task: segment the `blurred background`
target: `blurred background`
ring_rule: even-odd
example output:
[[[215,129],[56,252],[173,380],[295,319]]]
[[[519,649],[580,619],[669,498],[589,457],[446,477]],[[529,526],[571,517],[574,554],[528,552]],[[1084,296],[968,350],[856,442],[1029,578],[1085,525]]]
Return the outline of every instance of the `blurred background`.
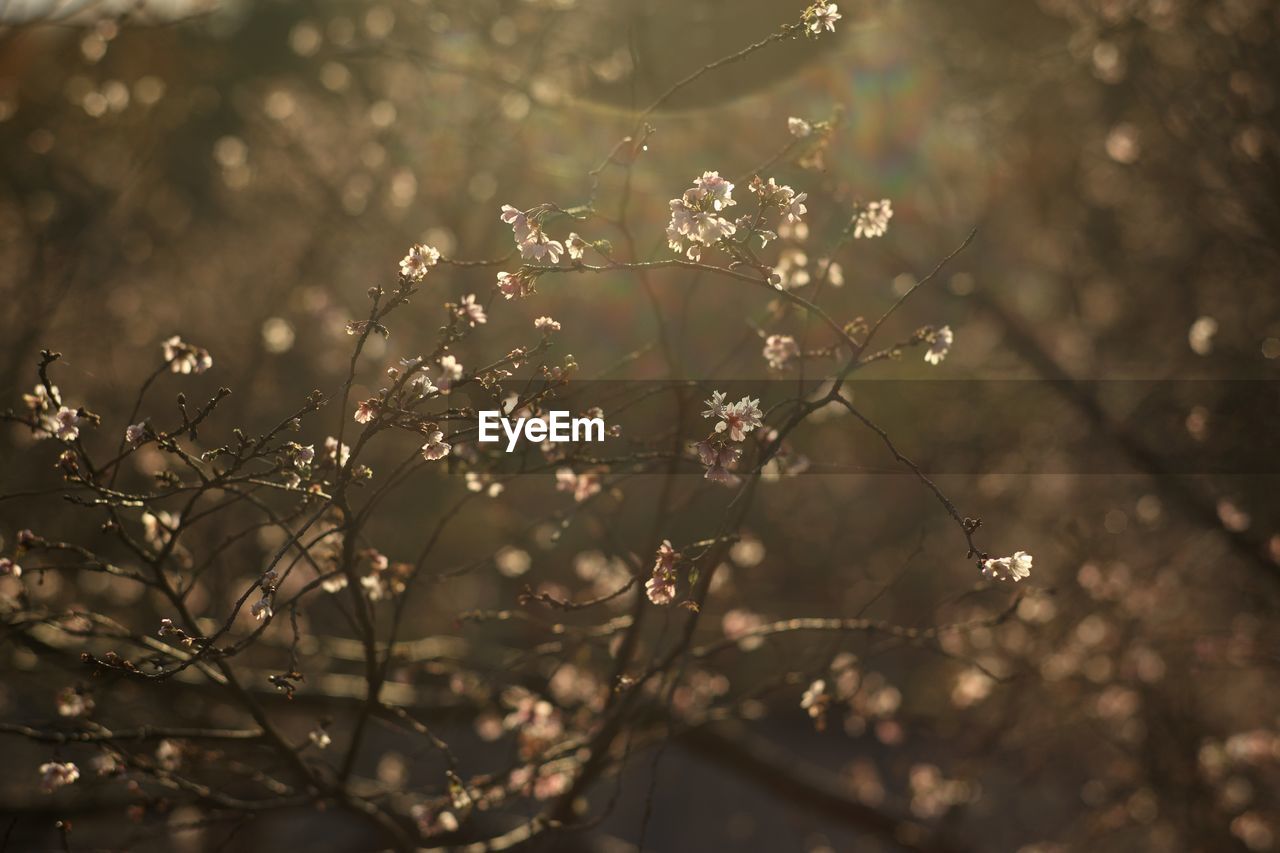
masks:
[[[971,850],[1271,850],[1280,845],[1279,508],[1276,493],[1280,342],[1280,6],[1266,0],[1039,0],[845,2],[833,36],[784,42],[705,76],[648,118],[655,130],[630,172],[602,172],[599,204],[608,212],[626,195],[636,246],[599,227],[621,253],[664,258],[667,203],[705,169],[742,177],[789,145],[788,118],[835,122],[830,135],[767,172],[809,195],[811,248],[784,247],[790,266],[815,270],[856,204],[888,197],[896,211],[887,236],[839,248],[843,282],[820,298],[832,317],[877,317],[976,228],[974,242],[896,315],[883,345],[925,324],[952,326],[956,344],[936,369],[913,353],[879,366],[855,394],[981,528],[987,549],[1035,553],[1035,570],[1012,621],[944,636],[938,650],[865,638],[792,639],[732,653],[687,690],[750,723],[737,745],[760,761],[726,759],[738,734],[707,735],[633,758],[596,842],[656,850],[891,850],[905,844],[769,777],[774,749],[860,802],[907,816]],[[121,427],[166,338],[175,333],[212,351],[215,367],[202,377],[161,377],[156,392],[200,399],[229,386],[219,423],[261,429],[342,380],[351,352],[346,322],[365,313],[369,286],[390,283],[407,246],[421,240],[461,260],[501,259],[512,247],[500,205],[582,204],[592,192],[589,172],[633,126],[636,112],[689,73],[797,20],[806,4],[776,0],[428,0],[393,2],[0,3],[0,408],[20,405],[43,347],[64,353],[55,378],[63,391]],[[1009,590],[980,585],[952,521],[855,421],[830,415],[795,440],[815,467],[762,490],[704,624],[712,637],[772,618],[860,615],[918,627],[992,617],[1009,604]],[[748,391],[781,384],[760,356],[761,332],[806,333],[758,292],[678,272],[656,273],[653,303],[628,274],[544,278],[534,298],[496,306],[482,334],[457,348],[464,365],[505,353],[542,314],[564,324],[556,345],[592,377],[689,379]],[[459,641],[473,654],[543,639],[537,628],[455,629],[449,618],[469,609],[511,607],[523,585],[585,597],[616,566],[588,544],[602,526],[646,556],[655,490],[640,483],[609,514],[559,536],[535,514],[552,487],[532,476],[475,510],[441,549],[441,566],[460,565],[500,541],[530,558],[430,587],[407,633]],[[0,826],[22,850],[56,844],[50,822],[75,803],[108,844],[216,850],[226,828],[166,829],[184,810],[126,819],[118,800],[90,788],[43,796],[35,783],[43,749],[6,741],[14,771],[0,780]],[[353,399],[375,392],[383,365],[431,349],[443,299],[492,292],[494,267],[442,267],[372,348]],[[10,427],[0,432],[0,496],[0,535],[63,524],[64,501],[27,495],[47,480],[59,448]],[[79,676],[47,669],[27,647],[0,639],[0,710],[7,721],[52,718],[54,693]],[[467,494],[461,474],[412,485],[380,522],[386,553],[411,550],[449,497]],[[233,842],[254,848],[324,838],[337,849],[365,849],[357,828],[286,815],[256,822]],[[818,732],[799,695],[842,652],[856,655],[864,688]],[[102,599],[146,629],[164,615],[150,603],[49,573],[28,593],[53,608]],[[390,739],[370,752],[366,774],[401,792],[440,783],[437,757],[397,748]],[[502,759],[461,711],[447,725],[477,770]],[[440,663],[398,676],[407,685],[451,682]],[[696,505],[662,535],[704,536]],[[677,357],[673,368],[654,347],[660,315]],[[117,712],[147,703],[144,692],[122,683]],[[193,720],[218,712],[194,700],[178,707]],[[322,712],[298,706],[300,732]]]

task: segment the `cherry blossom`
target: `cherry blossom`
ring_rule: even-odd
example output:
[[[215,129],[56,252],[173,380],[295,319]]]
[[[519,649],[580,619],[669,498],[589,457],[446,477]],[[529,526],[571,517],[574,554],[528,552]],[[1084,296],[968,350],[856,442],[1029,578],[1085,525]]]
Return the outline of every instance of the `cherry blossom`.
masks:
[[[949,326],[943,326],[935,331],[927,338],[929,346],[924,355],[924,360],[930,364],[937,365],[946,357],[953,341],[953,333]]]
[[[790,336],[774,334],[767,337],[763,351],[763,355],[772,369],[782,369],[788,366],[789,362],[800,355],[800,350],[794,338]]]
[[[439,251],[432,247],[422,244],[414,244],[399,264],[401,276],[414,281],[420,281],[425,278],[430,268],[438,263],[440,256]]]
[[[72,784],[80,778],[80,772],[77,766],[71,762],[48,762],[41,765],[39,769],[41,777],[41,787],[45,792],[50,793],[61,787]]]
[[[433,430],[427,434],[427,442],[422,446],[421,451],[424,458],[428,461],[437,461],[443,458],[449,454],[452,445],[442,440],[444,436],[442,431],[438,430]]]
[[[92,711],[95,705],[94,699],[80,690],[72,687],[67,687],[59,691],[56,697],[56,705],[59,716],[71,718],[83,717]]]
[[[727,432],[731,440],[737,442],[743,441],[746,435],[756,428],[762,425],[762,413],[759,407],[759,400],[744,396],[739,402],[725,406],[720,422],[715,426],[716,432]]]
[[[681,197],[670,200],[671,217],[667,230],[668,243],[671,249],[695,261],[700,258],[702,249],[736,233],[736,226],[719,214],[723,210],[737,203],[731,198],[734,185],[714,172],[706,172],[694,181],[694,186],[683,193]]]
[[[514,273],[502,272],[497,273],[497,286],[506,300],[525,296],[532,292],[535,279],[533,275],[522,269]]]
[[[808,712],[809,716],[815,721],[815,726],[820,730],[825,729],[826,714],[827,708],[833,698],[827,691],[826,681],[822,679],[815,679],[806,689],[801,698],[800,707]]]
[[[1023,551],[1016,551],[1012,556],[999,558],[988,558],[982,561],[982,574],[995,580],[1011,580],[1015,582],[1030,576],[1033,556]]]
[[[268,597],[264,595],[251,606],[251,615],[258,621],[262,621],[269,618],[273,615],[272,604]]]
[[[706,468],[704,478],[727,486],[733,486],[739,484],[740,478],[732,470],[741,457],[742,451],[741,447],[714,443],[707,440],[696,444],[696,450],[702,463]]]
[[[55,437],[65,442],[74,442],[79,436],[79,426],[81,422],[78,411],[62,405],[54,416],[43,418],[43,429],[39,432],[44,437]]]
[[[517,209],[510,205],[503,205],[500,218],[511,225],[516,245],[525,260],[547,261],[552,264],[557,263],[561,255],[566,252],[563,244],[547,237],[536,220],[532,219],[524,212]]]
[[[462,365],[452,354],[447,354],[440,357],[439,364],[441,372],[434,384],[442,391],[448,391],[452,385],[462,378],[464,370]]]
[[[578,473],[567,467],[561,467],[556,472],[556,486],[558,491],[573,492],[575,502],[582,502],[600,492],[602,486],[599,474],[591,471]]]
[[[836,3],[816,2],[804,12],[804,20],[810,34],[820,34],[824,29],[828,32],[834,32],[836,22],[843,17],[838,13],[838,7]]]
[[[165,361],[169,364],[171,372],[183,374],[202,373],[212,366],[212,358],[207,350],[184,342],[179,336],[175,335],[163,342],[162,349]]]
[[[350,447],[345,444],[340,444],[337,438],[330,436],[325,439],[324,444],[325,453],[324,457],[325,461],[331,464],[335,464],[340,467],[346,465],[350,455]]]
[[[127,426],[125,433],[125,439],[128,444],[134,447],[139,446],[145,439],[146,431],[146,427],[145,423],[138,423]]]
[[[674,601],[676,594],[676,578],[675,565],[680,557],[679,552],[675,551],[669,540],[663,540],[657,551],[651,578],[647,580],[645,587],[647,597],[654,605],[668,605]]]
[[[886,233],[889,222],[893,215],[891,201],[887,199],[870,202],[865,208],[858,213],[854,220],[854,238],[872,238],[882,236]]]
[[[467,294],[461,301],[458,306],[458,311],[459,315],[468,321],[470,325],[474,327],[479,324],[483,324],[487,322],[487,317],[483,307],[476,302],[476,296],[473,294]]]

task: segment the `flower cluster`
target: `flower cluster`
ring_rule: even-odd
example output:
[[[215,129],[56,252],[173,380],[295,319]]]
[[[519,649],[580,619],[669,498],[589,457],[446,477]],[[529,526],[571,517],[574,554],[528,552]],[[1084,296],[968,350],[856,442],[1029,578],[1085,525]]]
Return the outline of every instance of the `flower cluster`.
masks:
[[[798,344],[792,336],[774,334],[766,338],[763,354],[770,368],[777,370],[785,369],[793,359],[798,358],[801,354]]]
[[[568,467],[561,467],[556,472],[556,490],[573,493],[575,502],[582,502],[599,493],[602,488],[600,472],[595,470],[590,470],[579,473]]]
[[[440,258],[440,251],[430,246],[422,244],[415,244],[410,247],[407,254],[400,262],[400,275],[404,278],[411,281],[422,281],[426,276],[430,268],[438,263]]]
[[[887,231],[889,222],[893,215],[891,201],[887,199],[869,202],[855,217],[853,222],[854,238],[871,238],[883,236]]]
[[[995,580],[1012,580],[1016,582],[1024,578],[1029,577],[1032,566],[1033,556],[1023,551],[1017,551],[1011,557],[993,558],[987,558],[982,561],[982,574]]]
[[[565,254],[566,250],[563,243],[549,238],[542,229],[536,211],[533,216],[510,205],[502,205],[500,219],[511,226],[516,245],[523,259],[539,262],[558,263],[561,255]]]
[[[44,791],[51,792],[59,788],[76,782],[80,777],[80,772],[77,766],[71,762],[48,762],[41,765],[39,769],[41,777],[41,786]]]
[[[456,310],[459,317],[471,327],[488,322],[484,307],[476,302],[476,294],[467,294],[459,303]]]
[[[824,30],[828,32],[834,32],[836,22],[842,18],[838,11],[837,3],[815,2],[805,10],[802,20],[808,34],[814,36],[821,34]]]
[[[804,202],[807,198],[807,193],[797,193],[789,186],[777,184],[774,177],[764,181],[757,175],[749,186],[750,191],[758,197],[762,206],[776,208],[782,215],[786,223],[799,223],[808,210]]]
[[[946,357],[953,342],[953,333],[949,326],[943,326],[937,329],[929,331],[924,338],[929,345],[924,355],[924,359],[928,364],[937,365]]]
[[[709,407],[703,413],[703,418],[716,418],[720,421],[715,426],[716,433],[727,433],[730,440],[736,442],[744,441],[746,435],[756,428],[761,426],[763,414],[759,406],[759,400],[745,396],[735,403],[726,403],[724,392],[713,392],[712,398],[703,403]]]
[[[67,442],[74,442],[79,436],[79,430],[82,420],[80,411],[61,404],[61,396],[57,386],[39,384],[35,387],[32,394],[23,394],[23,400],[35,423],[34,431],[37,438],[55,438]]]
[[[670,200],[671,218],[666,232],[670,248],[694,261],[700,260],[703,248],[712,246],[736,233],[736,226],[720,213],[737,202],[731,197],[734,185],[714,171],[708,171],[694,181],[694,185],[677,198]]]
[[[369,573],[359,579],[365,594],[369,600],[375,602],[393,597],[403,592],[406,587],[406,581],[413,567],[406,563],[391,563],[387,557],[374,549],[369,549],[362,553],[369,561]]]
[[[421,453],[426,461],[437,461],[442,459],[450,453],[452,445],[444,441],[444,434],[440,429],[430,428],[426,433],[426,442],[421,448]]]
[[[709,408],[702,413],[704,418],[717,418],[714,435],[696,444],[695,449],[701,463],[706,469],[705,478],[728,486],[736,485],[740,480],[732,471],[742,454],[742,449],[739,445],[751,431],[763,425],[763,415],[759,407],[759,400],[745,396],[735,403],[728,403],[723,392],[716,391],[705,403]]]
[[[670,540],[664,540],[658,548],[652,574],[645,584],[645,592],[650,601],[656,605],[669,605],[675,600],[677,578],[675,566],[681,555],[672,546]]]
[[[162,347],[164,359],[169,365],[171,372],[183,374],[202,373],[212,366],[212,357],[206,349],[186,343],[179,336],[175,335],[163,342]]]
[[[538,273],[527,268],[522,268],[514,273],[502,271],[497,274],[497,287],[507,301],[519,297],[523,297],[533,292]]]
[[[832,700],[832,696],[827,692],[826,680],[820,678],[812,682],[802,695],[800,706],[805,710],[814,721],[815,728],[820,731],[825,729],[827,709]]]

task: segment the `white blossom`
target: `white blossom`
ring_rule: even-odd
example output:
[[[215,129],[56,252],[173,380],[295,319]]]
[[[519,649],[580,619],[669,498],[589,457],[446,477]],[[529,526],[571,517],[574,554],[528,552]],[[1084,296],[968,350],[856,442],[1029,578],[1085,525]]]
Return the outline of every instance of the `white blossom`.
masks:
[[[790,336],[774,334],[767,337],[763,351],[763,355],[772,369],[784,369],[790,361],[800,355],[800,350],[794,338]]]
[[[836,22],[843,17],[838,13],[838,7],[836,3],[817,2],[807,9],[803,17],[811,34],[820,34],[824,28],[828,32],[834,32]]]
[[[202,373],[212,366],[212,358],[207,350],[184,342],[179,336],[175,335],[163,342],[162,347],[164,358],[169,365],[171,372],[185,374]]]
[[[534,324],[536,329],[545,333],[557,332],[561,330],[561,323],[548,316],[543,316],[535,319]]]
[[[145,438],[145,423],[139,423],[130,425],[126,428],[125,435],[125,439],[128,444],[134,447],[139,446]]]
[[[336,437],[331,436],[326,438],[324,443],[325,453],[325,459],[341,467],[347,464],[350,454],[350,447],[345,444],[340,444]]]
[[[511,225],[516,245],[524,259],[541,261],[546,260],[553,264],[558,262],[561,255],[565,253],[565,246],[558,241],[552,240],[544,234],[539,224],[525,213],[509,205],[503,205],[500,218]]]
[[[447,354],[440,357],[439,362],[441,372],[435,383],[439,390],[446,391],[456,382],[461,379],[464,371],[461,363],[452,354]]]
[[[430,268],[438,263],[440,256],[439,250],[423,244],[414,244],[400,263],[400,273],[403,277],[415,281],[421,281],[426,275]]]
[[[715,428],[716,433],[728,433],[728,437],[735,442],[743,441],[746,435],[756,428],[762,425],[762,412],[759,407],[759,400],[745,396],[736,403],[725,405],[721,404],[719,417],[720,421]],[[709,416],[704,411],[704,417]]]
[[[824,727],[827,708],[831,701],[832,697],[827,691],[826,681],[822,679],[815,679],[808,687],[802,695],[800,705],[802,709],[806,710],[819,729]]]
[[[812,125],[807,121],[801,118],[795,117],[788,117],[788,130],[793,137],[798,138],[803,138],[809,136],[812,132]]]
[[[258,621],[262,621],[270,618],[273,614],[272,604],[268,595],[265,594],[251,606],[251,615]]]
[[[928,339],[929,346],[924,355],[924,360],[930,364],[937,365],[946,357],[953,342],[953,333],[949,326],[944,326],[931,333]]]
[[[518,297],[522,297],[533,291],[534,276],[522,269],[514,273],[504,272],[498,272],[496,285],[505,298],[509,300]]]
[[[422,446],[421,451],[424,458],[428,461],[438,461],[448,455],[452,445],[443,441],[444,436],[442,431],[438,430],[434,430],[427,434],[427,442]]]
[[[163,769],[170,772],[178,770],[182,763],[182,747],[179,742],[169,739],[164,739],[158,744],[155,754],[157,764]]]
[[[854,238],[872,238],[881,236],[886,233],[889,222],[893,215],[891,201],[887,199],[870,202],[863,210],[859,212],[854,221]]]
[[[1016,582],[1030,575],[1033,556],[1023,551],[1017,551],[1011,557],[993,558],[988,558],[983,561],[982,568],[982,574],[995,580],[1012,580]]]
[[[41,776],[41,787],[45,792],[50,793],[58,788],[74,783],[80,778],[79,768],[73,762],[48,762],[41,765],[39,769]]]
[[[722,417],[724,412],[727,407],[726,401],[726,393],[714,390],[712,397],[703,403],[709,407],[702,414],[703,418]]]
[[[56,705],[58,713],[61,717],[76,718],[84,716],[93,710],[95,703],[92,697],[73,687],[68,687],[59,691],[56,697]]]
[[[487,323],[487,318],[483,306],[476,302],[476,296],[473,294],[467,294],[460,302],[458,308],[459,315],[467,320],[471,326]]]
[[[1188,342],[1191,349],[1198,355],[1204,356],[1210,354],[1213,349],[1213,340],[1218,331],[1219,323],[1211,316],[1201,316],[1194,321],[1188,332]]]
[[[46,416],[42,419],[43,427],[41,433],[42,437],[55,437],[66,442],[75,441],[79,436],[79,425],[81,420],[77,410],[62,405],[53,417]]]
[[[696,261],[700,259],[702,249],[736,233],[736,226],[719,213],[725,209],[736,204],[731,195],[735,185],[711,170],[695,180],[693,187],[685,191],[682,196],[670,201],[671,218],[666,231],[670,249]]]

